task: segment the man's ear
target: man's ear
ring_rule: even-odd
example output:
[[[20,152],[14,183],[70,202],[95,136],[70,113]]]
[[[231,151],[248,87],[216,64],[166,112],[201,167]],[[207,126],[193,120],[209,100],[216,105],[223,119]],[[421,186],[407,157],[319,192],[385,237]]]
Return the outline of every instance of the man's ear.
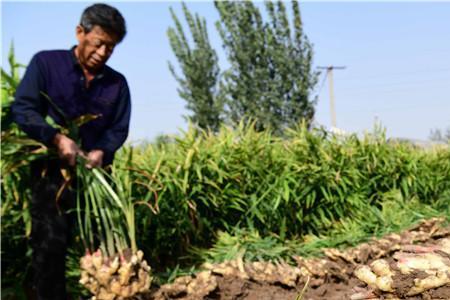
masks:
[[[85,32],[82,26],[78,25],[76,27],[76,37],[79,42],[81,41],[85,34]]]

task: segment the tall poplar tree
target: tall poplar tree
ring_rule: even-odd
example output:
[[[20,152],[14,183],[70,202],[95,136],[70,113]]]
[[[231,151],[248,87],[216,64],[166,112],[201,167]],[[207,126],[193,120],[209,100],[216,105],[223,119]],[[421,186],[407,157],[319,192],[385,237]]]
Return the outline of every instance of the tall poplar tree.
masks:
[[[318,73],[312,70],[313,49],[304,32],[298,2],[291,2],[292,16],[290,23],[285,5],[282,1],[274,2],[268,1],[264,3],[269,20],[264,20],[258,8],[250,1],[215,1],[214,4],[219,13],[220,19],[216,23],[216,27],[222,40],[229,66],[220,76],[215,77],[216,95],[220,95],[220,103],[225,105],[226,121],[238,122],[244,118],[250,118],[256,120],[256,128],[260,130],[271,129],[278,133],[302,120],[311,121],[314,115],[314,108],[315,100],[310,96],[317,81]],[[171,43],[175,53],[186,50],[187,44],[181,43],[177,44]],[[203,66],[198,61],[191,68],[201,70]],[[190,15],[184,5],[185,15]],[[189,26],[194,36],[193,27]],[[184,62],[179,59],[181,66]]]
[[[172,9],[170,8],[171,15],[175,24],[174,28],[170,27],[167,32],[171,46],[180,66],[183,76],[179,76],[175,70],[175,68],[169,61],[169,69],[179,84],[178,93],[187,103],[186,107],[192,114],[187,118],[199,127],[205,129],[217,130],[222,122],[221,117],[223,110],[223,102],[217,91],[217,86],[220,70],[218,66],[218,58],[216,52],[211,46],[209,41],[205,19],[199,17],[196,13],[195,17],[191,14],[184,3],[182,3],[183,12],[190,30],[193,46],[190,45],[179,20]]]

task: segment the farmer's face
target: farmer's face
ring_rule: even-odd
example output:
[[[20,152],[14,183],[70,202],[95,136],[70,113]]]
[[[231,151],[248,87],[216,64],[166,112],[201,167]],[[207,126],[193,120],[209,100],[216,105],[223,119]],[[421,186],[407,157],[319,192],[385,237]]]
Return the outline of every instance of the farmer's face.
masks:
[[[75,50],[80,63],[83,67],[89,71],[94,71],[94,72],[104,66],[111,55],[118,41],[118,39],[116,35],[107,32],[98,26],[96,24],[88,34],[83,27],[77,25],[76,34],[78,42],[78,46]]]

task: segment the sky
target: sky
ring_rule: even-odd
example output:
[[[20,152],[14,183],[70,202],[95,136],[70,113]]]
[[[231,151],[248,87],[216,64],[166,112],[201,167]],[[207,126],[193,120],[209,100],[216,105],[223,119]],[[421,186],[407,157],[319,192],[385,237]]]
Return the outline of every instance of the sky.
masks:
[[[376,120],[385,127],[388,136],[424,140],[428,139],[431,129],[444,129],[450,126],[450,2],[365,2],[361,1],[343,2],[302,1],[300,6],[305,32],[313,44],[314,54],[314,66],[345,66],[346,69],[333,71],[337,127],[347,132],[361,133],[372,130]],[[175,134],[187,128],[185,103],[177,93],[178,85],[168,68],[168,62],[178,65],[169,44],[166,31],[173,24],[168,7],[174,9],[179,18],[183,19],[180,1],[117,2],[103,1],[117,7],[126,19],[128,32],[123,42],[117,46],[108,64],[126,76],[132,95],[132,114],[129,141],[134,142],[153,139],[160,134]],[[16,59],[26,65],[37,51],[52,49],[67,49],[76,44],[75,29],[83,9],[94,2],[64,2],[60,1],[42,2],[31,1],[21,2],[3,0],[1,4],[2,67],[8,69],[7,56],[10,44],[14,42]],[[187,1],[188,8],[206,19],[211,43],[218,53],[222,70],[227,64],[220,38],[214,25],[219,16],[211,1]],[[330,127],[331,123],[328,82],[322,72],[314,94],[319,96],[316,108],[315,123]],[[261,11],[265,11],[264,4],[257,1]]]

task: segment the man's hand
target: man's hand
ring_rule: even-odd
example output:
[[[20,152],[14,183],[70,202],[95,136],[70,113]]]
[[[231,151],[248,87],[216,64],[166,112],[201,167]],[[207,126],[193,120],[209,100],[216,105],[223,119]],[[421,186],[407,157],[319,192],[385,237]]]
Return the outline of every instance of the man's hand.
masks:
[[[89,152],[87,156],[88,164],[87,162],[86,167],[90,169],[90,168],[101,167],[103,163],[103,159],[104,153],[102,150],[93,150]]]
[[[57,133],[53,139],[53,143],[56,147],[60,158],[61,159],[67,162],[70,166],[74,166],[76,161],[76,156],[82,152],[74,141],[63,134]]]

